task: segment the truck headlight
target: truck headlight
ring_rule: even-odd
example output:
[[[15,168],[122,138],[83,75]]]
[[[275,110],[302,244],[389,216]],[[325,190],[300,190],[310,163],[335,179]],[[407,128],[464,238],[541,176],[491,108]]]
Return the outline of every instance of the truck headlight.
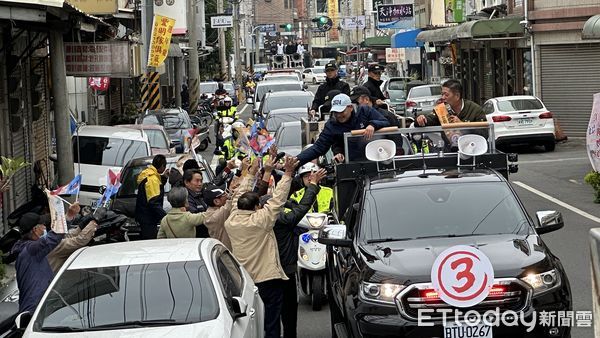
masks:
[[[394,297],[406,286],[397,284],[383,283],[384,284],[366,282],[362,281],[360,288],[359,296],[365,300],[369,301],[382,303],[387,304],[394,304]]]
[[[556,288],[561,285],[560,274],[554,269],[549,271],[537,274],[531,273],[520,279],[532,287],[534,292],[533,295],[536,296]]]

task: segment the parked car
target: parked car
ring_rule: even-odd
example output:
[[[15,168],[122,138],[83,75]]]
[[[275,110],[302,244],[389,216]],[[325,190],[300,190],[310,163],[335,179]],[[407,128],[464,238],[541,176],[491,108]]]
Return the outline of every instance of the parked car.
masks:
[[[432,112],[439,99],[441,99],[441,85],[423,85],[421,86],[416,86],[409,90],[405,103],[406,109],[406,115],[413,117],[419,114],[423,114]]]
[[[386,98],[386,102],[390,107],[394,109],[396,114],[403,116],[405,115],[405,104],[406,98],[408,91],[407,86],[410,81],[411,83],[411,78],[403,77],[392,77],[382,83],[381,88],[382,92]]]
[[[316,84],[325,82],[326,80],[325,68],[323,67],[314,67],[312,68],[308,68],[303,71],[303,75],[302,76],[303,78],[305,83],[309,83]]]
[[[152,163],[153,156],[134,159],[128,162],[124,167],[121,174],[120,179],[121,186],[113,201],[112,209],[131,218],[135,217],[136,200],[138,189],[137,177],[142,171]],[[178,166],[181,168],[183,163],[194,156],[203,175],[203,183],[211,182],[214,178],[214,173],[204,158],[198,154],[191,155],[191,153],[186,154],[170,154],[166,155],[167,165],[167,170]],[[172,209],[166,197],[163,204],[163,208],[167,211]],[[165,194],[169,192],[171,188],[170,182],[166,182],[164,186]]]
[[[157,125],[147,125],[125,124],[122,125],[117,125],[117,127],[121,127],[139,130],[143,130],[148,137],[152,153],[152,155],[161,154],[176,153],[175,145],[171,143],[170,138],[163,126]]]
[[[169,109],[148,110],[143,117],[139,118],[136,124],[149,125],[160,125],[164,127],[168,133],[171,141],[175,146],[177,153],[183,153],[188,151],[191,144],[191,139],[197,132],[196,127],[192,123],[187,112],[180,108],[171,108]]]
[[[306,88],[301,81],[279,80],[269,80],[257,84],[254,95],[254,103],[253,112],[256,113],[258,112],[262,99],[266,93],[270,92],[289,91],[302,91]]]
[[[531,96],[504,96],[490,99],[483,104],[482,108],[486,114],[487,121],[494,124],[495,137],[497,145],[502,145],[519,144],[523,143],[537,145],[543,145],[546,151],[554,151],[555,147],[555,129],[553,115],[537,97]]]
[[[277,130],[274,137],[276,140],[276,144],[280,152],[284,152],[291,156],[295,156],[299,154],[302,150],[301,125],[301,121],[295,121],[291,122],[283,122]]]
[[[206,82],[200,82],[199,85],[199,93],[201,97],[206,99],[211,98],[213,97],[215,92],[218,88],[218,83],[214,81],[210,81]]]
[[[120,127],[92,125],[88,126],[81,126],[72,138],[74,165],[74,169],[76,173],[82,172],[82,179],[79,198],[80,204],[84,206],[94,206],[101,196],[100,191],[101,186],[105,186],[109,168],[118,173],[130,160],[151,155],[151,148],[148,137],[143,131]]]
[[[262,80],[265,74],[269,69],[269,65],[266,63],[259,63],[253,65],[254,76],[255,80],[259,80],[258,81]]]
[[[130,335],[152,337],[164,336],[181,337],[209,336],[214,337],[263,337],[264,306],[250,275],[222,243],[214,239],[163,239],[118,243],[81,248],[72,254],[53,280],[25,329],[24,337],[43,337],[64,335],[98,337]]]
[[[266,129],[271,133],[275,133],[283,123],[288,122],[300,121],[302,117],[308,117],[308,112],[307,108],[290,108],[272,109],[266,117],[265,124]]]
[[[324,67],[327,63],[332,62],[336,63],[337,64],[335,59],[333,58],[316,58],[318,59],[314,59],[313,65],[315,66],[313,67]]]
[[[272,92],[266,93],[258,109],[258,114],[264,117],[266,117],[272,110],[286,108],[302,108],[306,113],[308,106],[309,108],[314,98],[314,94],[309,91],[280,91],[276,92]]]
[[[338,74],[340,78],[344,78],[348,76],[347,68],[346,65],[340,65],[338,70]]]

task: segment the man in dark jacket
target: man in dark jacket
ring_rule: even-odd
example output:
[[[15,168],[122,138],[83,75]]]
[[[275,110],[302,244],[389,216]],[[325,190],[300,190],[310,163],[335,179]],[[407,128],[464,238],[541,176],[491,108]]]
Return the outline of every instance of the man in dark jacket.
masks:
[[[378,108],[373,105],[376,100],[376,98],[372,96],[368,88],[364,86],[357,86],[352,89],[350,97],[353,103],[357,104],[360,106],[364,105],[367,106],[374,107],[387,119],[391,126],[400,126],[400,122],[395,114],[387,110],[382,108]]]
[[[334,62],[330,62],[325,65],[326,78],[326,82],[320,85],[318,88],[312,103],[311,108],[310,114],[313,115],[317,112],[319,107],[325,103],[327,94],[332,90],[338,90],[342,93],[348,95],[350,94],[350,86],[345,82],[340,80],[337,70],[337,66]]]
[[[291,55],[295,53],[296,53],[297,47],[293,42],[294,41],[289,40],[288,43],[285,48],[285,54],[287,55]]]
[[[204,201],[203,194],[202,196],[203,180],[202,171],[198,169],[189,169],[184,172],[183,178],[184,184],[188,192],[188,211],[194,214],[204,212],[209,208]],[[209,234],[208,230],[204,224],[196,226],[196,238],[208,238]]]
[[[151,165],[146,168],[139,174],[137,179],[138,187],[138,192],[136,202],[135,219],[140,224],[141,230],[141,239],[156,239],[158,230],[157,228],[166,213],[163,208],[164,196],[164,185],[162,177],[165,173],[167,164],[165,156],[159,154],[154,157]]]
[[[297,157],[300,163],[299,166],[323,155],[331,148],[334,154],[334,159],[341,163],[344,159],[344,145],[343,134],[352,130],[365,129],[365,139],[370,140],[373,135],[374,131],[384,127],[389,126],[389,122],[374,108],[366,106],[355,107],[352,103],[350,97],[345,94],[339,94],[333,98],[331,111],[333,116],[326,123],[316,142],[310,147],[302,151]],[[360,147],[353,146],[348,149],[351,160],[361,158],[363,154],[359,153]]]
[[[375,105],[380,106],[385,105],[385,97],[381,90],[380,86],[384,82],[381,80],[381,76],[383,69],[383,67],[377,64],[373,64],[368,67],[368,79],[364,85],[370,92],[372,97],[375,98]]]
[[[11,254],[17,256],[15,267],[19,292],[19,312],[30,311],[32,314],[53,279],[54,274],[48,262],[47,256],[60,242],[63,238],[64,234],[55,233],[54,230],[46,232],[46,227],[51,224],[49,215],[41,216],[31,212],[23,215],[19,222],[19,228],[23,237],[12,247]]]
[[[320,190],[319,183],[326,175],[326,171],[322,169],[310,175],[310,183],[306,187],[305,193],[299,203],[292,201],[288,201],[287,207],[284,212],[279,214],[273,229],[276,237],[281,264],[289,280],[284,281],[283,303],[282,308],[281,319],[283,326],[283,338],[295,338],[297,326],[297,308],[298,310],[296,276],[298,255],[297,255],[299,243],[298,240],[299,233],[295,231],[296,226],[311,208],[315,201]]]
[[[486,115],[481,106],[469,100],[463,99],[463,88],[461,83],[457,80],[448,80],[442,84],[442,100],[446,105],[449,115],[448,117],[449,123],[468,122],[486,122]],[[435,110],[431,113],[417,116],[416,123],[417,126],[430,126],[441,125]]]

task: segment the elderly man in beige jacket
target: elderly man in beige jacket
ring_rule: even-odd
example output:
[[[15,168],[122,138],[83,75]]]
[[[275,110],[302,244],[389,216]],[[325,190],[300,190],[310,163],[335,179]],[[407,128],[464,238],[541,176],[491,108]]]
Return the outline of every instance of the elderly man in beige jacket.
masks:
[[[298,163],[298,159],[287,157],[284,162],[285,173],[275,189],[272,197],[261,209],[259,201],[259,194],[252,192],[247,192],[233,200],[233,209],[230,216],[225,223],[225,228],[229,236],[234,254],[251,276],[256,284],[265,307],[265,320],[264,325],[266,338],[280,337],[280,319],[283,297],[283,281],[288,279],[281,265],[276,238],[273,229],[275,222],[287,199],[293,174]],[[250,190],[254,184],[259,160],[255,159],[249,174],[243,180],[239,189],[245,189]]]

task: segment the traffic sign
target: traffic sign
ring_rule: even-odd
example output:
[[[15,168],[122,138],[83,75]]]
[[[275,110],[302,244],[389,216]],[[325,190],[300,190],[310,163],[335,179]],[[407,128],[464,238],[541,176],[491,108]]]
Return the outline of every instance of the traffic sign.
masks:
[[[224,15],[220,16],[215,16],[211,17],[211,28],[228,28],[233,27],[233,17],[230,15]]]
[[[486,255],[479,250],[470,246],[460,245],[456,245],[445,250],[435,259],[431,272],[431,278],[434,289],[443,301],[452,306],[464,308],[474,306],[484,300],[489,294],[494,282],[494,273],[492,264]]]
[[[362,29],[366,28],[366,17],[364,16],[357,16],[353,17],[346,17],[342,18],[341,26],[343,30],[344,29],[348,30],[355,29]]]
[[[272,32],[277,31],[276,25],[274,24],[262,24],[257,26],[259,31],[262,32]]]

